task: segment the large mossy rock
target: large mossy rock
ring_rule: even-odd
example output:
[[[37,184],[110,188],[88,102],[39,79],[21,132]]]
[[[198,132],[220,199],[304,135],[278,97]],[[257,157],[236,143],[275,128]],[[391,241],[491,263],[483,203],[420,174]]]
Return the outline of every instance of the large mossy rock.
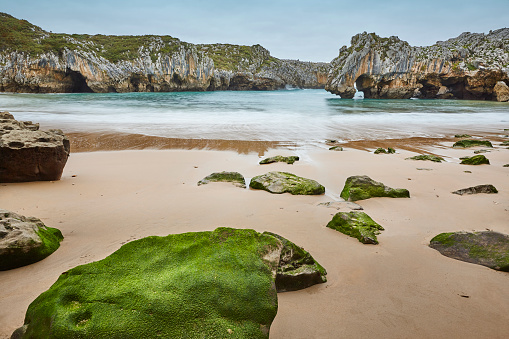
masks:
[[[368,199],[372,197],[381,197],[404,198],[409,198],[410,196],[409,191],[405,189],[394,189],[384,185],[383,183],[374,181],[374,180],[367,176],[363,175],[364,176],[354,176],[348,177],[340,196],[347,201],[354,201]]]
[[[276,288],[278,292],[299,290],[313,285],[323,283],[327,281],[325,275],[327,274],[325,269],[306,251],[292,242],[276,234],[268,232],[263,233],[268,234],[277,238],[282,242],[283,246],[281,253],[276,279]]]
[[[492,147],[493,147],[491,142],[487,140],[467,139],[463,140],[461,140],[454,143],[453,146],[455,148],[466,148],[479,146]]]
[[[462,158],[460,164],[473,165],[475,165],[490,164],[489,159],[488,159],[483,155],[474,155],[476,156]]]
[[[509,235],[502,234],[497,232],[489,231],[481,232],[462,232],[442,233],[434,237],[430,242],[430,247],[435,249],[445,256],[459,260],[481,265],[497,270],[509,272]]]
[[[384,228],[369,217],[366,213],[357,211],[352,211],[350,212],[339,212],[333,216],[332,220],[327,225],[327,227],[333,229],[357,239],[364,244],[378,244],[377,236]]]
[[[297,156],[290,156],[286,157],[279,155],[277,156],[266,158],[260,161],[259,164],[268,164],[278,162],[285,162],[288,164],[294,164],[294,162],[299,160],[299,157]]]
[[[268,338],[270,326],[277,312],[276,278],[282,253],[287,246],[281,238],[267,233],[263,234],[247,229],[218,228],[214,231],[185,233],[160,237],[152,236],[128,243],[103,260],[76,267],[62,274],[49,290],[41,294],[28,308],[24,326],[15,331],[12,337],[21,338],[232,338]]]
[[[290,193],[294,195],[319,195],[325,193],[325,187],[318,183],[317,181],[297,176],[293,174],[285,172],[270,172],[253,178],[252,178],[249,186],[254,189],[260,189],[265,190],[271,193],[281,194],[282,193]]]
[[[31,264],[39,261],[45,258],[58,249],[63,238],[62,233],[56,228],[46,227],[40,219],[32,217],[27,217],[5,210],[0,209],[0,270],[7,270]]]
[[[7,112],[0,112],[0,182],[17,182],[38,181],[59,180],[61,176],[70,152],[70,143],[61,130],[39,131],[39,125],[28,122],[16,121],[12,115]]]
[[[425,154],[421,155],[419,155],[407,158],[405,159],[408,160],[416,160],[425,161],[440,162],[444,161],[444,159],[435,155]]]
[[[222,171],[224,172],[219,172],[213,173],[207,176],[201,180],[197,183],[198,186],[212,182],[230,182],[239,187],[246,188],[245,179],[240,173],[236,172],[228,172]]]

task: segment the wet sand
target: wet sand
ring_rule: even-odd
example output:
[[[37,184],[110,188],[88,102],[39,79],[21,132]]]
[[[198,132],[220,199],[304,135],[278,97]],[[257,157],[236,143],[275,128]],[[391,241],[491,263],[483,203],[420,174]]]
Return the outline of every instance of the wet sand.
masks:
[[[59,250],[42,261],[28,266],[0,273],[0,338],[8,338],[14,329],[22,325],[25,312],[30,302],[52,285],[61,273],[77,265],[102,259],[129,241],[151,235],[210,230],[224,226],[279,233],[308,250],[328,271],[328,282],[301,291],[278,293],[279,309],[270,331],[270,338],[506,338],[509,331],[509,274],[445,257],[427,246],[431,238],[441,232],[482,230],[489,229],[509,234],[509,169],[501,166],[509,162],[509,150],[498,146],[486,155],[492,165],[468,166],[459,164],[459,157],[473,154],[473,149],[451,149],[452,140],[437,144],[419,145],[418,149],[446,157],[446,163],[404,160],[417,154],[397,147],[398,154],[384,155],[347,147],[341,153],[318,148],[297,151],[302,159],[293,165],[282,164],[258,165],[259,155],[294,154],[290,149],[273,149],[270,144],[249,151],[200,149],[184,150],[142,150],[72,153],[61,181],[7,184],[0,184],[0,206],[23,215],[40,217],[48,226],[60,228],[65,238]],[[366,212],[386,229],[379,237],[380,245],[365,245],[352,238],[325,227],[337,210],[317,204],[337,199],[347,176],[365,174],[392,187],[408,188],[411,194],[411,199],[376,198],[358,202]],[[248,178],[274,170],[286,171],[317,180],[326,187],[326,194],[321,196],[274,195],[267,192],[239,188],[227,183],[213,183],[198,187],[195,183],[210,173],[223,170],[240,172]],[[487,183],[497,186],[499,194],[463,196],[451,194],[454,190]],[[368,144],[368,149],[391,146],[378,143]]]

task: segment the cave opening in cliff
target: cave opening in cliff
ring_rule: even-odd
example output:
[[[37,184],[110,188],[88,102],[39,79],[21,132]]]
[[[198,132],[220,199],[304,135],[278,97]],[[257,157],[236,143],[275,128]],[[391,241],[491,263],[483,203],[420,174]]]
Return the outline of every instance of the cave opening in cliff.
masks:
[[[95,92],[87,85],[86,79],[80,72],[76,71],[74,71],[68,68],[66,71],[66,76],[70,77],[71,82],[70,87],[70,92],[73,93],[91,93]]]

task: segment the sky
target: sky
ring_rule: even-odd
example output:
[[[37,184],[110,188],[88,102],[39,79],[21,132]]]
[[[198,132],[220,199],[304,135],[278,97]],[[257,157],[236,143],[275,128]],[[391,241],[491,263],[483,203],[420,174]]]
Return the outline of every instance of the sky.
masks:
[[[56,33],[70,33],[120,35],[169,35],[191,43],[225,43],[247,45],[261,44],[277,58],[328,62],[338,55],[339,47],[349,44],[352,36],[363,31],[374,32],[383,37],[395,35],[415,46],[424,46],[459,35],[463,32],[485,32],[509,26],[509,0],[428,0],[424,1],[402,0],[365,0],[361,1],[325,0],[304,1],[300,0],[257,0],[253,1],[231,0],[135,0],[0,0],[0,11],[28,21],[46,30]]]

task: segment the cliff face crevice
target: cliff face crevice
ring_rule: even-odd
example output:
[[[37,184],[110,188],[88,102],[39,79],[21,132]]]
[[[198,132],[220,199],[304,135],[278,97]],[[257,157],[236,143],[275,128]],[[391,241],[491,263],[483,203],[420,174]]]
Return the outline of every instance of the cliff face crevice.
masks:
[[[245,46],[222,44],[194,45],[169,36],[119,36],[55,34],[47,32],[23,20],[19,20],[7,14],[0,13],[0,31],[5,38],[0,43],[0,92],[33,92],[37,93],[60,92],[158,92],[224,90],[271,90],[292,86],[306,88],[324,88],[330,65],[324,63],[313,63],[278,59],[271,56],[268,50],[259,45]]]
[[[490,100],[500,100],[501,96],[496,94],[495,85],[501,82],[509,85],[509,28],[504,28],[486,34],[478,33],[463,33],[458,37],[426,47],[413,47],[396,37],[382,38],[373,33],[361,33],[352,38],[350,47],[343,46],[340,50],[339,56],[332,61],[325,89],[344,98],[352,98],[357,90],[363,91],[365,98],[395,99],[416,97],[424,98]]]

